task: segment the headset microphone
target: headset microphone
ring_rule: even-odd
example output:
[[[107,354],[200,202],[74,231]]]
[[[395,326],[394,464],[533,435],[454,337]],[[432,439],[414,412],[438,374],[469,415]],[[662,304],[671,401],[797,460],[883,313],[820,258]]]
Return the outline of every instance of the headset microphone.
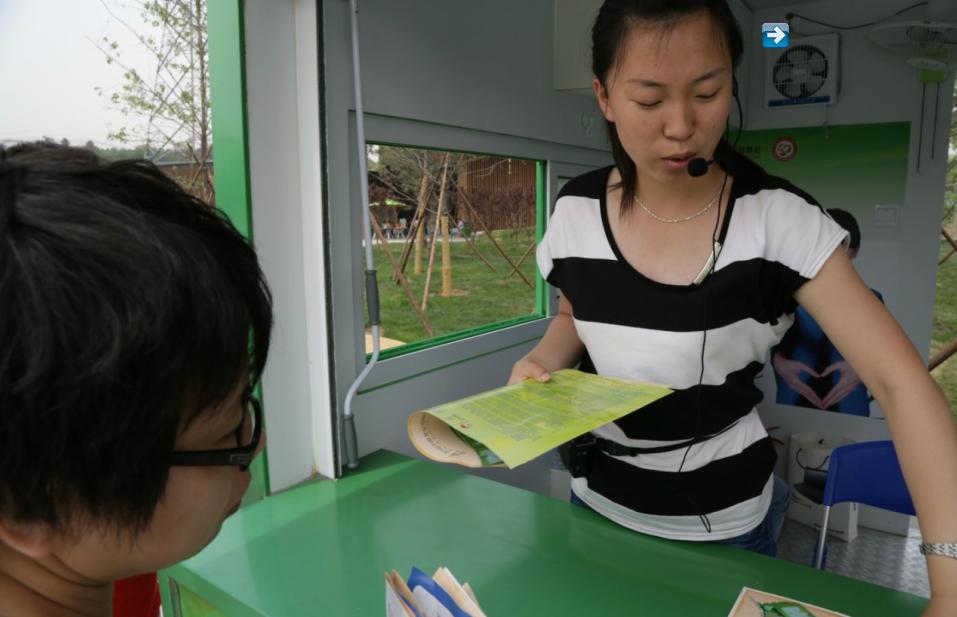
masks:
[[[708,171],[708,167],[716,161],[714,159],[706,160],[702,158],[692,158],[689,162],[686,168],[688,174],[692,177],[699,177],[705,175]]]

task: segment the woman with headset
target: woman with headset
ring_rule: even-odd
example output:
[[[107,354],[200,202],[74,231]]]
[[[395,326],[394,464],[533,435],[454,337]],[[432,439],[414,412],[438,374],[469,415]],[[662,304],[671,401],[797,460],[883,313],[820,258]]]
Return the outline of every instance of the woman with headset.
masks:
[[[537,256],[542,275],[561,292],[558,313],[537,346],[514,365],[509,382],[549,378],[549,371],[579,365],[605,375],[669,385],[675,393],[573,442],[566,458],[574,476],[572,499],[631,529],[670,539],[721,542],[773,555],[787,505],[787,487],[772,474],[776,455],[755,408],[762,395],[754,382],[768,351],[785,334],[798,302],[813,315],[884,408],[927,543],[933,543],[928,562],[933,596],[928,614],[957,614],[957,560],[945,557],[957,551],[957,433],[946,401],[902,329],[859,278],[842,248],[847,235],[808,194],[736,153],[724,138],[736,91],[734,72],[744,49],[740,31],[725,0],[605,0],[592,30],[594,89],[606,122],[616,164],[575,178],[562,189]]]

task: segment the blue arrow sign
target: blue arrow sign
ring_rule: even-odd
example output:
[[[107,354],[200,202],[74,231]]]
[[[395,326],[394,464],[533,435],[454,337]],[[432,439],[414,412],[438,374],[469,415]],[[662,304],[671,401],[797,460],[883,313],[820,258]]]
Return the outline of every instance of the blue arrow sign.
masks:
[[[789,24],[785,23],[762,23],[762,46],[765,48],[786,48],[789,44]]]

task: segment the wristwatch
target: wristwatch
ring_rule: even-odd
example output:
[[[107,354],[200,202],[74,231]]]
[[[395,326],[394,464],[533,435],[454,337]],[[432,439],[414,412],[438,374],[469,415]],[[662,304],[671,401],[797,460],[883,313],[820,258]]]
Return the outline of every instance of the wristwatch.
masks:
[[[957,558],[957,543],[953,542],[949,543],[921,543],[919,547],[920,553],[924,555],[930,554],[944,556],[953,558]]]

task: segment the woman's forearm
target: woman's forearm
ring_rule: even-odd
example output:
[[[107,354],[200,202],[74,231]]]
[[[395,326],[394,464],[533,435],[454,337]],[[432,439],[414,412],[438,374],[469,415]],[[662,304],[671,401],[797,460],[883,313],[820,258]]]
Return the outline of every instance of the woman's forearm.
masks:
[[[892,388],[878,398],[887,419],[906,481],[917,511],[923,542],[934,543],[957,543],[957,487],[957,430],[948,403],[934,381],[926,373],[914,376],[905,387]],[[957,603],[957,559],[939,556],[928,556],[928,575],[934,596]]]
[[[571,314],[559,313],[552,321],[539,343],[527,354],[524,358],[537,363],[549,371],[557,370],[574,366],[581,360],[584,350],[584,346],[577,334]]]

